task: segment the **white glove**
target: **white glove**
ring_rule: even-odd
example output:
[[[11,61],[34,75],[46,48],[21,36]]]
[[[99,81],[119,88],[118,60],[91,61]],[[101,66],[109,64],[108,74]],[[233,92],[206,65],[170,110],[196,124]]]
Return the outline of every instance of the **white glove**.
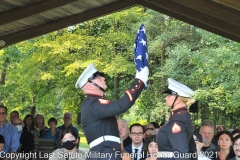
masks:
[[[147,66],[145,66],[139,73],[138,70],[137,70],[135,78],[137,78],[144,82],[145,86],[146,87],[147,87],[147,83],[149,74],[149,70]]]

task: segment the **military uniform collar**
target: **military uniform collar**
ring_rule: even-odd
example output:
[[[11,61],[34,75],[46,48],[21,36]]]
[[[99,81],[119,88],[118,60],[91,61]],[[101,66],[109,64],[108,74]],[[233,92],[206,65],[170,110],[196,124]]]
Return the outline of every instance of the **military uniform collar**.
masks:
[[[185,107],[181,107],[181,108],[171,111],[170,114],[172,116],[178,113],[181,114],[179,113],[183,112],[187,111],[187,108]]]

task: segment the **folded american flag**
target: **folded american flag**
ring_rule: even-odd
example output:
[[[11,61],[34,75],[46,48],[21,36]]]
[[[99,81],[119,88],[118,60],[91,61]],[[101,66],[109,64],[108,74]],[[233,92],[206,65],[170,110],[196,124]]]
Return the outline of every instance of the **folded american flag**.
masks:
[[[147,67],[149,66],[148,57],[148,47],[146,35],[146,31],[144,25],[142,24],[139,29],[136,36],[134,47],[134,60],[136,67],[139,72],[145,67]]]

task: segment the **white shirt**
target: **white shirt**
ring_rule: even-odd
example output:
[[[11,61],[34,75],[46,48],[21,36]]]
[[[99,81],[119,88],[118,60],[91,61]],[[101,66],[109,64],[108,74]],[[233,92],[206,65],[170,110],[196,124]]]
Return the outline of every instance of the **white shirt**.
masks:
[[[142,153],[142,151],[143,143],[137,148],[132,144],[132,154],[136,153],[135,152],[135,148],[136,149],[138,149],[137,153],[139,156],[137,158],[137,160],[141,160],[139,159],[142,158],[143,154],[142,156],[140,156]],[[132,159],[133,160],[134,160],[134,155]]]

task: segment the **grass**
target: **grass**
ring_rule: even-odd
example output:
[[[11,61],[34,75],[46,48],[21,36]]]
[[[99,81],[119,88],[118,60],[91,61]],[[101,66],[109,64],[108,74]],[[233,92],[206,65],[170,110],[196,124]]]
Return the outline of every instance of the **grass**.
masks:
[[[88,149],[90,148],[88,144],[87,143],[86,137],[85,136],[83,132],[82,131],[78,132],[80,133],[80,147]]]

